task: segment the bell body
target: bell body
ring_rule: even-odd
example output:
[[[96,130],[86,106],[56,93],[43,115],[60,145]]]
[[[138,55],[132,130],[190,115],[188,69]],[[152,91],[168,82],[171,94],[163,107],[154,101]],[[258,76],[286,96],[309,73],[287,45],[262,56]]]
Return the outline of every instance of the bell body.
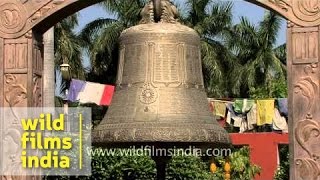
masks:
[[[93,132],[93,143],[109,145],[107,144],[156,143],[206,143],[229,144],[230,142],[228,133],[215,121],[209,107],[203,81],[201,60],[200,43],[200,39],[197,33],[192,29],[181,24],[159,23],[151,23],[138,25],[128,29],[123,32],[120,38],[120,59],[117,80],[117,87],[111,104],[106,115],[102,121]]]

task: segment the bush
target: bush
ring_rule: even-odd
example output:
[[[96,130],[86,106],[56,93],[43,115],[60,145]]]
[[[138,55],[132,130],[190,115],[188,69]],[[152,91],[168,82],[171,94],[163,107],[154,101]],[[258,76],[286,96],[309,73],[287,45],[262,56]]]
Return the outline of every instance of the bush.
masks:
[[[101,179],[120,179],[118,180],[127,179],[134,179],[138,180],[147,179],[153,179],[156,175],[156,170],[154,161],[150,157],[146,156],[92,156],[92,176],[84,179],[92,179],[96,180]]]
[[[255,178],[253,177],[261,172],[261,168],[258,166],[250,162],[250,152],[249,147],[246,147],[246,146],[239,149],[234,149],[231,155],[227,158],[220,157],[216,157],[214,160],[219,168],[221,169],[220,172],[223,172],[224,167],[227,161],[228,162],[229,162],[231,166],[231,179],[240,180],[251,180]],[[221,176],[223,180],[224,175],[225,174],[219,175]]]
[[[98,180],[106,179],[123,180],[133,180],[156,179],[156,166],[153,160],[148,156],[92,156],[92,175],[89,177],[46,177],[47,180],[55,179],[67,179]],[[224,179],[224,166],[226,162],[226,158],[222,157],[216,157],[212,159],[217,165],[217,170],[215,173],[211,173],[209,167],[210,163],[202,160],[200,157],[190,156],[174,156],[168,164],[166,174],[166,179],[169,180],[201,179],[210,180],[219,180]],[[231,166],[231,178],[237,180],[251,180],[261,169],[257,166],[250,163],[249,150],[247,146],[240,149],[236,149],[230,156],[229,159]]]
[[[166,179],[171,180],[199,179],[203,179],[210,180],[216,179],[218,180],[217,175],[213,174],[209,172],[209,167],[207,163],[203,162],[201,158],[200,157],[190,156],[174,156],[168,165],[166,175]]]
[[[287,145],[280,148],[280,167],[277,171],[275,175],[275,180],[289,180],[289,169],[290,165],[289,158],[289,146]]]
[[[249,92],[250,96],[250,98],[258,99],[263,98],[271,98],[269,97],[283,98],[287,97],[288,93],[287,85],[287,81],[284,79],[277,79],[275,78],[269,83],[259,87],[253,88],[255,87],[251,87]]]

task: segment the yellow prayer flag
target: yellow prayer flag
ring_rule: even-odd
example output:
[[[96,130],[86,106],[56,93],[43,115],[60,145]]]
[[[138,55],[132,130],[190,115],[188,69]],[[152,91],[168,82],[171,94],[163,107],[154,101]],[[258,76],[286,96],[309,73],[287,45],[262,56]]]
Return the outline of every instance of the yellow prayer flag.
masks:
[[[226,104],[223,102],[215,102],[214,108],[215,110],[215,114],[216,116],[225,117],[226,111]]]
[[[274,100],[257,100],[257,126],[261,126],[267,124],[271,124],[273,123],[274,109]]]

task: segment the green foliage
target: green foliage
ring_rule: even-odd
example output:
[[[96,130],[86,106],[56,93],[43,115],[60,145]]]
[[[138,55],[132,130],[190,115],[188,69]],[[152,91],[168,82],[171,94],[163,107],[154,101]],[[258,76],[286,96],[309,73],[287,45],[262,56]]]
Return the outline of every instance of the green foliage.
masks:
[[[168,165],[167,170],[167,174],[166,179],[170,180],[174,180],[195,179],[202,179],[211,180],[216,179],[218,180],[216,176],[209,172],[208,164],[202,161],[200,157],[188,156],[174,156]]]
[[[214,157],[213,161],[217,166],[217,171],[214,173],[209,172],[209,166],[210,164],[203,161],[199,157],[189,156],[185,157],[177,156],[173,158],[169,165],[167,169],[167,179],[171,180],[188,179],[198,179],[215,180],[219,180],[224,179],[224,173],[225,175],[224,168],[226,162],[230,162],[231,166],[231,178],[238,180],[249,180],[253,179],[255,175],[259,174],[261,172],[261,168],[255,165],[250,162],[250,152],[248,147],[243,147],[239,149],[234,149],[230,156],[228,158],[224,157]]]
[[[268,98],[272,97],[279,98],[283,98],[287,97],[287,93],[288,91],[287,87],[287,83],[285,79],[272,79],[272,80],[268,82],[268,84],[262,86],[256,87],[258,88],[252,87],[250,89],[250,97],[253,98],[257,99],[262,98]]]
[[[202,160],[201,157],[189,156],[173,156],[167,166],[166,175],[166,180],[202,179],[209,180],[219,180],[224,179],[225,172],[224,171],[224,166],[226,161],[230,161],[231,167],[231,175],[232,179],[241,180],[249,180],[253,179],[254,175],[258,174],[261,170],[259,167],[250,163],[249,150],[247,146],[240,149],[235,149],[228,159],[224,157],[214,157],[213,161],[215,161],[217,165],[217,170],[215,173],[211,173],[209,169],[209,162]],[[90,180],[108,179],[123,180],[131,179],[129,180],[137,179],[135,180],[156,179],[156,169],[154,161],[148,156],[134,155],[136,156],[126,156],[116,149],[113,156],[104,155],[96,153],[96,155],[92,156],[92,176],[88,177],[78,177],[75,179]],[[58,179],[73,179],[73,177],[46,177],[45,180]],[[102,150],[100,147],[98,150]]]
[[[190,27],[195,29],[201,37],[201,48],[202,54],[205,84],[209,96],[224,97],[229,85],[227,82],[228,76],[227,70],[232,68],[232,59],[228,50],[223,44],[224,38],[224,34],[228,33],[232,23],[232,4],[219,2],[208,0],[188,0],[183,9],[179,8],[181,16],[180,21]],[[137,24],[140,20],[139,14],[141,9],[145,4],[147,0],[106,0],[100,5],[115,17],[110,18],[103,18],[92,21],[82,30],[80,36],[85,41],[84,46],[87,50],[91,60],[92,70],[88,77],[90,81],[95,81],[103,83],[114,83],[117,70],[118,55],[119,47],[118,40],[120,35],[123,30]]]
[[[55,107],[63,107],[63,105],[64,103],[62,98],[60,97],[55,96]]]
[[[274,52],[276,56],[282,63],[286,65],[287,62],[286,61],[287,52],[286,51],[286,44],[283,44],[274,49]]]
[[[256,165],[254,165],[250,162],[249,147],[244,147],[240,149],[231,154],[230,158],[231,166],[231,177],[236,178],[234,179],[249,180],[253,179],[256,174],[260,173],[261,169],[261,168]]]
[[[240,23],[235,25],[232,29],[232,35],[227,42],[228,46],[233,52],[236,57],[236,68],[234,68],[232,72],[231,83],[233,84],[232,93],[238,97],[249,97],[249,90],[253,88],[257,89],[267,85],[269,86],[266,92],[270,93],[271,83],[273,79],[281,79],[285,80],[286,74],[286,69],[284,61],[285,53],[285,47],[283,46],[274,49],[277,35],[280,29],[281,18],[273,12],[267,12],[264,18],[258,26],[251,24],[248,19],[242,16]]]
[[[233,4],[229,2],[214,1],[208,0],[187,0],[184,6],[179,6],[180,16],[180,22],[196,30],[201,39],[201,48],[204,83],[209,97],[248,97],[250,91],[259,91],[252,94],[261,94],[260,91],[265,91],[262,87],[266,84],[270,84],[273,78],[285,79],[286,73],[285,65],[286,61],[286,53],[285,44],[275,49],[274,47],[279,30],[280,30],[281,18],[272,12],[268,12],[258,26],[253,25],[246,18],[242,17],[240,23],[235,25],[232,24],[232,12]],[[141,9],[145,4],[147,0],[106,0],[100,4],[108,13],[114,16],[111,18],[103,18],[92,21],[81,31],[80,36],[83,41],[83,46],[87,51],[90,57],[92,68],[87,80],[103,83],[114,83],[117,71],[119,46],[118,41],[121,32],[125,29],[138,24],[140,17],[139,13]],[[270,94],[270,86],[267,93]]]
[[[78,14],[74,14],[64,19],[60,22],[55,25],[54,30],[55,37],[54,39],[55,61],[55,65],[58,67],[62,64],[66,63],[70,65],[71,71],[73,77],[83,79],[85,75],[84,66],[83,68],[82,59],[82,46],[83,42],[82,41],[73,31],[73,30],[78,24]]]
[[[111,18],[103,18],[97,19],[87,24],[81,32],[80,36],[83,40],[83,46],[87,51],[90,58],[92,68],[90,76],[87,77],[96,76],[97,78],[102,75],[103,78],[109,78],[109,82],[101,82],[104,79],[97,79],[102,83],[114,83],[117,70],[118,55],[119,47],[118,40],[120,36],[122,31],[130,27],[135,25],[139,23],[140,18],[139,14],[146,2],[145,0],[106,0],[99,4],[99,5],[106,10],[108,14],[112,14],[114,16]]]
[[[289,156],[289,146],[287,145],[280,148],[280,167],[277,171],[275,175],[274,180],[289,180],[289,171],[290,167]]]
[[[151,158],[146,156],[92,156],[92,176],[84,179],[141,179],[152,179],[156,176],[155,164]]]
[[[232,13],[233,3],[228,2],[205,0],[187,0],[185,8],[180,10],[185,14],[181,17],[181,21],[186,25],[194,29],[199,35],[201,39],[201,46],[202,64],[204,81],[205,87],[209,97],[226,97],[230,90],[231,84],[229,83],[230,70],[234,68],[234,60],[235,58],[224,44],[230,33],[230,29],[232,26]]]
[[[234,149],[231,155],[227,159],[222,157],[218,157],[214,160],[218,163],[218,167],[223,168],[226,162],[230,162],[231,166],[231,179],[242,180],[251,180],[253,179],[255,175],[259,174],[261,172],[261,168],[258,166],[250,162],[250,152],[249,147],[245,146],[239,149]]]

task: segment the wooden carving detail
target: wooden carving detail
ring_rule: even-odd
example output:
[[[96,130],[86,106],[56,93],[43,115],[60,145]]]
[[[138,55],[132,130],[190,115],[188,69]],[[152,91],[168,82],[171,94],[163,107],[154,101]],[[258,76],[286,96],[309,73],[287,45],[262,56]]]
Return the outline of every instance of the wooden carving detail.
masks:
[[[292,35],[293,47],[293,63],[296,64],[314,63],[318,62],[319,45],[318,40],[319,33],[315,30],[310,30],[312,31],[304,32],[296,32]]]
[[[0,35],[10,34],[14,34],[20,32],[25,27],[27,20],[25,7],[21,4],[11,2],[7,2],[0,5]]]
[[[16,76],[15,76],[11,74],[7,74],[6,76],[5,74],[5,85],[6,89],[4,93],[4,97],[6,102],[8,103],[11,110],[12,114],[14,117],[15,118],[13,123],[17,124],[19,122],[19,118],[13,108],[14,107],[18,104],[23,101],[27,98],[27,90],[23,85],[18,83],[17,80]]]
[[[315,22],[319,24],[320,16],[320,1],[318,0],[292,0],[292,9],[297,18],[301,19],[302,21],[311,22]]]
[[[40,76],[36,75],[34,75],[33,80],[33,106],[36,107],[41,107],[42,105],[42,85],[41,80],[42,80]]]
[[[21,37],[32,29],[36,25],[42,21],[47,17],[63,8],[81,0],[74,0],[70,1],[64,0],[36,0],[32,1],[28,0],[1,0],[0,5],[0,37],[5,38],[14,38]],[[279,13],[289,20],[301,26],[309,27],[320,25],[320,0],[245,0],[255,4],[262,5]],[[162,18],[167,22],[176,22],[177,11],[173,7],[169,0],[161,0],[161,5],[162,3],[164,13],[162,14]],[[152,3],[143,10],[144,23],[151,22],[153,21]],[[94,1],[93,3],[98,1]]]
[[[297,167],[298,165],[298,170],[300,173],[300,177],[301,179],[310,180],[317,180],[319,175],[320,175],[320,171],[319,164],[313,159],[305,158],[307,159],[297,159],[296,162]]]
[[[268,8],[276,11],[282,15],[287,19],[301,26],[316,26],[320,24],[320,1],[318,0],[267,0],[269,1],[263,0],[246,0],[253,3],[262,4],[265,6],[270,7]]]
[[[313,100],[315,93],[317,89],[317,84],[309,77],[307,77],[302,79],[296,84],[295,89],[295,93],[297,93],[301,92],[303,96],[304,96],[308,99],[307,102],[307,106],[305,110],[308,112],[308,115],[311,115],[312,109],[314,106],[315,101]]]
[[[3,143],[5,144],[4,149],[4,153],[8,156],[5,156],[3,164],[5,164],[3,172],[9,175],[3,175],[4,180],[21,180],[26,179],[21,176],[12,176],[15,174],[22,174],[23,172],[21,158],[20,160],[21,152],[21,144],[19,140],[21,138],[21,134],[17,127],[11,127],[6,130],[5,129],[4,137],[4,141]],[[0,178],[1,180],[1,175]]]
[[[41,42],[36,42],[38,43],[34,43],[33,50],[32,69],[33,69],[32,80],[32,88],[33,86],[32,93],[32,106],[35,107],[41,107],[42,105],[42,98],[43,100],[42,93],[42,86],[43,88],[42,79],[43,61],[43,54],[42,52],[43,46]]]
[[[25,3],[29,0],[20,0],[23,5]]]
[[[290,5],[284,0],[269,0],[270,3],[274,4],[282,9],[287,12],[289,11],[290,7]]]
[[[17,70],[26,69],[27,67],[28,49],[28,47],[27,40],[20,40],[20,42],[9,43],[5,43],[4,46],[4,65],[6,69],[14,70],[16,71]]]
[[[27,34],[27,38],[31,29],[45,17],[62,8],[57,6],[64,4],[65,0],[36,0],[32,1],[28,0],[0,0],[0,37],[5,38],[17,38]]]
[[[310,157],[311,158],[315,160],[319,159],[319,155],[315,154],[311,149],[309,149],[307,144],[306,144],[312,137],[317,138],[319,137],[320,133],[320,127],[319,123],[313,120],[311,116],[309,116],[305,119],[298,122],[296,127],[295,130],[296,139],[301,147],[307,152]]]
[[[6,76],[5,74],[5,81],[7,89],[4,94],[5,94],[5,99],[7,103],[8,103],[10,107],[13,107],[25,99],[26,99],[27,95],[27,91],[25,87],[22,85],[17,83],[16,77],[15,76],[11,74],[7,74]]]
[[[294,133],[295,139],[299,147],[308,155],[304,157],[296,157],[295,162],[296,170],[301,179],[312,180],[317,180],[320,175],[320,166],[319,162],[320,158],[320,154],[318,154],[317,150],[312,147],[313,143],[309,141],[316,140],[314,141],[319,142],[320,138],[320,123],[313,118],[313,114],[316,110],[316,102],[318,97],[319,87],[317,82],[312,78],[312,74],[316,73],[318,67],[317,63],[305,66],[305,71],[306,77],[301,78],[295,86],[295,93],[298,94],[300,93],[302,96],[306,98],[305,105],[306,109],[302,111],[305,112],[300,120],[295,124]]]
[[[49,10],[55,9],[55,7],[63,3],[66,0],[51,0],[50,2],[42,7],[36,12],[33,14],[32,15],[30,19],[32,23],[33,22],[34,22],[43,17],[51,11]],[[56,10],[58,10],[57,8]]]

